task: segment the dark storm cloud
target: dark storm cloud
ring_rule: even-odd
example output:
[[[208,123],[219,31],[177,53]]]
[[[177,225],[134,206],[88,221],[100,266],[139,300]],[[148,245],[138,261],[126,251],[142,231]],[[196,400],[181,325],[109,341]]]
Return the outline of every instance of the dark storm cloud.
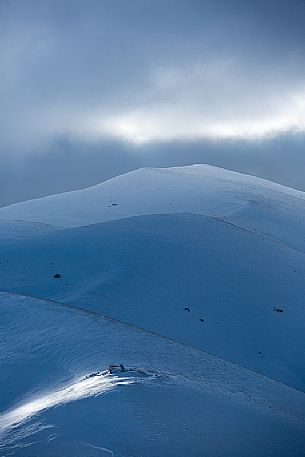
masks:
[[[289,148],[296,164],[303,164],[302,133],[305,128],[305,34],[304,30],[305,4],[303,0],[286,1],[276,0],[158,0],[48,0],[1,0],[0,9],[0,204],[86,185],[143,165],[168,166],[203,161],[268,177],[299,187],[301,182],[299,168],[292,165],[285,148]]]

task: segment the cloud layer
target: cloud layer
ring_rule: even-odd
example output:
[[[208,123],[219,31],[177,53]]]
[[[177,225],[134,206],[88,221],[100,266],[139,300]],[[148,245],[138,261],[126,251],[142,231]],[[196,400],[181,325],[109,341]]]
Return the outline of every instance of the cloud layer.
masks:
[[[288,2],[275,1],[265,2],[216,1],[190,2],[169,0],[165,2],[141,1],[114,2],[104,1],[85,1],[68,2],[31,0],[30,2],[2,2],[0,21],[1,123],[2,127],[1,142],[3,146],[13,145],[16,150],[33,150],[59,134],[88,140],[111,137],[138,143],[142,142],[187,139],[239,137],[259,137],[276,134],[289,130],[305,130],[304,39],[304,33],[300,29],[300,13],[305,19],[305,3],[297,0],[288,10]]]
[[[223,163],[236,167],[231,145],[232,140],[241,142],[237,149],[241,149],[246,139],[269,149],[271,140],[305,133],[305,34],[304,30],[305,4],[303,0],[269,0],[244,1],[240,0],[123,0],[75,0],[72,6],[69,0],[3,0],[0,5],[0,165],[10,172],[12,179],[33,164],[45,160],[48,164],[50,151],[64,145],[75,150],[62,151],[62,168],[68,155],[72,170],[80,156],[80,146],[87,156],[100,145],[104,170],[99,179],[124,171],[139,163],[160,162],[159,151],[153,159],[147,151],[163,150],[162,163],[176,164],[180,153],[172,154],[173,146],[182,143],[186,151],[181,162],[189,160],[194,143],[201,143],[203,152],[208,141],[228,142],[228,152]],[[1,202],[15,200],[6,187]],[[74,177],[69,177],[71,187],[75,181]],[[242,168],[243,157],[236,168]],[[46,192],[38,187],[37,194]],[[96,181],[93,172],[90,183]],[[144,155],[139,161],[138,153]]]

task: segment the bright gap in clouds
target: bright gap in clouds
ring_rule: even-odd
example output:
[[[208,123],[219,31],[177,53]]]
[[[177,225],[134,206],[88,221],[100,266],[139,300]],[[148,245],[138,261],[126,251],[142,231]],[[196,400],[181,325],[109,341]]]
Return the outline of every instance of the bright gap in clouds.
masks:
[[[202,139],[262,139],[268,137],[274,137],[279,134],[290,132],[297,133],[305,131],[305,123],[303,118],[304,114],[290,116],[266,117],[265,119],[221,121],[211,121],[203,116],[184,113],[186,114],[162,110],[153,112],[145,109],[138,110],[104,119],[97,123],[96,129],[92,132],[94,136],[105,136],[113,137],[140,145],[151,142],[184,140],[195,141]]]
[[[121,106],[114,111],[109,109],[102,112],[87,113],[87,119],[80,124],[74,134],[94,139],[101,137],[108,137],[131,142],[139,145],[151,142],[177,141],[182,140],[194,141],[209,139],[258,139],[275,136],[289,132],[297,133],[305,131],[305,87],[303,83],[291,87],[285,83],[260,76],[256,82],[245,73],[238,62],[224,60],[191,67],[187,69],[162,69],[154,72],[141,94],[133,97],[139,103],[134,103],[127,107]]]

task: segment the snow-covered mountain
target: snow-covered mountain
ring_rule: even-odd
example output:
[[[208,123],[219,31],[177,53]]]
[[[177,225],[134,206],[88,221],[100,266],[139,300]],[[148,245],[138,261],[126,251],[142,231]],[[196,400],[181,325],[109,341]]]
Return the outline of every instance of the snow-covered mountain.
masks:
[[[108,456],[123,457],[204,456],[295,457],[305,455],[305,366],[304,362],[305,282],[305,194],[264,180],[204,165],[164,169],[141,169],[113,179],[94,187],[0,208],[0,267],[1,363],[0,398],[2,414],[0,418],[0,455],[33,456]],[[111,364],[123,364],[126,370],[106,371]]]
[[[180,168],[144,168],[114,178],[93,187],[11,205],[0,209],[0,220],[18,220],[43,223],[61,227],[74,227],[134,216],[142,215],[183,212],[220,217],[251,230],[258,231],[295,247],[305,250],[304,232],[305,224],[305,193],[261,179],[207,165],[194,165]]]
[[[3,290],[71,303],[122,320],[195,347],[262,373],[291,385],[305,390],[305,368],[302,351],[296,351],[295,347],[305,347],[305,334],[304,330],[305,312],[304,300],[305,292],[305,257],[303,253],[210,217],[190,214],[172,214],[134,217],[95,225],[58,231],[32,239],[2,242],[0,246],[0,281]],[[56,273],[62,277],[53,278]]]

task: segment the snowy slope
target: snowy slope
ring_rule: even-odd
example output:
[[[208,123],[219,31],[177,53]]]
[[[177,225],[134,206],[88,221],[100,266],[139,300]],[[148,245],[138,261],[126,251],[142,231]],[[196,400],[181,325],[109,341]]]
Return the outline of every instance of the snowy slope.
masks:
[[[91,188],[26,202],[0,209],[0,455],[22,457],[58,456],[63,457],[181,457],[236,457],[303,457],[305,453],[305,366],[304,362],[305,282],[305,194],[264,180],[204,165],[168,169],[142,169],[118,177]],[[115,374],[105,371],[111,363],[122,364],[133,370]]]
[[[0,220],[0,241],[11,239],[18,240],[16,239],[22,240],[34,236],[47,234],[57,230],[57,228],[47,224],[42,223],[21,221],[15,220],[11,221],[7,220]]]
[[[20,242],[9,241],[0,243],[0,282],[2,290],[53,299],[77,305],[142,327],[232,361],[298,388],[305,390],[305,369],[304,360],[305,334],[304,330],[305,312],[305,259],[303,253],[215,219],[204,216],[181,214],[137,217],[84,227],[65,230]],[[62,278],[53,278],[57,272]],[[275,308],[284,310],[279,313]]]
[[[116,322],[52,303],[0,293],[0,333],[2,342],[0,357],[0,396],[2,411],[0,418],[0,455],[22,457],[48,456],[73,457],[115,456],[174,457],[196,456],[225,457],[300,457],[305,453],[304,425],[305,417],[305,398],[304,394],[286,386],[201,352]],[[136,367],[142,371],[86,378],[90,374],[107,369],[110,363],[122,363],[127,367]]]
[[[62,227],[79,226],[138,215],[184,212],[222,217],[246,228],[264,233],[275,239],[280,240],[292,246],[305,250],[304,230],[305,226],[305,198],[304,193],[258,178],[237,173],[206,165],[196,165],[187,167],[171,168],[140,169],[112,179],[90,188],[43,198],[0,208],[0,219],[14,219],[41,222]]]

